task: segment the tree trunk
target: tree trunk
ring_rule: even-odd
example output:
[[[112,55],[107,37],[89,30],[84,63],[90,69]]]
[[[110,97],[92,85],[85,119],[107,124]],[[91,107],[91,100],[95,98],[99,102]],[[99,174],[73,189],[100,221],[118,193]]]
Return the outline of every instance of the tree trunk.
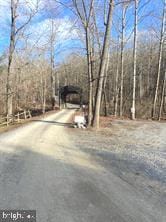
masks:
[[[108,75],[109,62],[110,58],[110,54],[108,53],[106,66],[105,67],[105,77],[103,83],[103,90],[104,104],[105,116],[109,115],[108,114],[107,105],[107,99],[106,90],[106,86]]]
[[[6,92],[6,112],[9,116],[10,115],[13,113],[13,103],[12,105],[13,96],[11,80],[11,73],[13,57],[14,52],[15,48],[15,44],[16,26],[16,20],[17,14],[16,16],[18,1],[12,0],[11,1],[11,9],[10,7],[11,13],[11,23],[10,40],[9,52],[8,59],[7,75]]]
[[[117,60],[116,71],[115,84],[114,99],[114,115],[116,118],[117,114],[118,104],[119,90],[118,82],[119,78],[119,37],[118,39],[117,54]]]
[[[134,41],[133,56],[133,87],[132,100],[131,115],[132,120],[135,120],[135,108],[136,92],[136,77],[137,61],[137,34],[138,18],[138,1],[140,0],[135,0],[135,14],[134,29]]]
[[[108,116],[107,102],[107,96],[105,88],[103,92],[104,102],[104,115],[105,117]]]
[[[42,113],[45,113],[46,103],[46,80],[43,74],[42,73],[41,80],[41,86],[42,90],[41,94],[42,98]]]
[[[142,103],[142,98],[144,94],[143,83],[142,81],[143,77],[143,67],[142,66],[144,65],[141,64],[139,76],[139,97],[141,105]]]
[[[162,21],[161,35],[160,42],[159,50],[158,65],[157,79],[156,84],[154,99],[153,104],[152,113],[152,117],[154,120],[156,113],[156,106],[158,93],[159,87],[160,75],[161,69],[162,55],[164,40],[165,27],[166,23],[165,25],[166,19],[166,0],[164,2],[163,14]]]
[[[105,34],[103,46],[103,48],[101,60],[99,72],[99,77],[97,87],[96,99],[95,106],[93,122],[92,126],[97,129],[98,127],[99,129],[99,121],[100,113],[101,99],[103,88],[104,77],[105,73],[105,69],[107,61],[109,51],[110,37],[111,25],[112,21],[113,3],[115,1],[111,0],[109,2],[109,6],[108,13],[106,29]]]
[[[123,89],[124,85],[123,87],[124,83],[124,35],[125,25],[126,9],[125,5],[124,4],[122,11],[122,26],[121,41],[121,74],[120,89],[120,117],[122,117],[123,113]]]
[[[160,106],[158,119],[160,122],[162,111],[163,105],[165,93],[166,79],[166,71],[165,71],[163,83],[162,92]]]
[[[147,78],[146,91],[146,95],[149,95],[149,91],[151,83],[150,78],[151,78],[152,70],[152,55],[153,51],[152,44],[151,42],[150,49],[148,57],[148,69]]]
[[[90,37],[89,28],[87,27],[85,28],[86,38],[86,46],[87,56],[88,72],[88,125],[91,126],[92,118],[92,105],[93,91],[92,74],[92,69],[91,64],[92,66],[91,57],[91,52]]]
[[[56,108],[55,107],[55,69],[54,71],[55,66],[54,63],[55,65],[54,60],[54,22],[52,19],[51,26],[51,31],[50,46],[50,55],[51,71],[51,91],[52,105],[52,109]]]
[[[86,4],[87,2],[83,0],[81,2],[81,9],[77,1],[73,0],[73,4],[76,10],[77,14],[80,19],[85,31],[85,35],[86,49],[87,56],[88,74],[88,125],[91,126],[92,118],[92,109],[93,101],[92,103],[93,97],[93,90],[92,75],[93,71],[92,70],[92,58],[91,54],[92,50],[91,51],[90,34],[90,21],[92,16],[94,0],[89,1],[91,2],[89,3],[86,8]]]

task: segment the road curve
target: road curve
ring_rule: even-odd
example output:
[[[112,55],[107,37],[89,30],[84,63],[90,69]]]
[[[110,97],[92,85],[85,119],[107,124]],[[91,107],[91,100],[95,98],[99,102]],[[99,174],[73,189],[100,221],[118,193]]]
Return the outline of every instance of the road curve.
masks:
[[[63,110],[44,119],[39,120],[17,129],[0,135],[0,209],[33,209],[37,211],[37,221],[40,222],[166,222],[166,216],[163,205],[161,206],[149,197],[149,199],[129,184],[118,177],[103,167],[97,160],[80,150],[75,146],[74,141],[71,141],[64,124],[73,112],[73,110]]]

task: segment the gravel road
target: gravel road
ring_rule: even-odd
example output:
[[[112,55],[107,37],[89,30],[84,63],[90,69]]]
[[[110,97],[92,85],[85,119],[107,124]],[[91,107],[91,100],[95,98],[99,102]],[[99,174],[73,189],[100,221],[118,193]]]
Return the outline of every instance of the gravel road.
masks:
[[[76,130],[71,132],[66,123],[70,116],[75,111],[71,110],[63,110],[44,119],[39,120],[9,132],[0,135],[0,209],[33,209],[37,211],[37,222],[166,222],[166,203],[155,193],[148,194],[117,175],[111,167],[106,166],[92,153],[85,151],[85,149],[80,148],[78,138],[74,137]]]

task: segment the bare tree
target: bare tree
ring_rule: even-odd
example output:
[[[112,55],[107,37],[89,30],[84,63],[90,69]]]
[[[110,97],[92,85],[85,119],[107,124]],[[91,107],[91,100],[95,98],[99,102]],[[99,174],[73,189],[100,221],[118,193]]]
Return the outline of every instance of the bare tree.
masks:
[[[7,77],[6,88],[6,110],[7,114],[11,115],[13,112],[13,95],[11,78],[12,72],[12,65],[17,38],[19,34],[31,20],[34,15],[35,15],[36,11],[36,9],[32,11],[33,10],[29,10],[31,11],[28,16],[26,21],[18,27],[17,28],[17,24],[19,21],[19,14],[18,10],[20,2],[19,0],[10,0],[10,10],[11,14],[10,37],[10,43],[8,57]]]
[[[51,29],[50,44],[50,56],[51,72],[51,95],[52,105],[52,109],[54,109],[55,105],[55,77],[56,79],[55,72],[55,60],[54,62],[55,56],[55,51],[54,47],[55,37],[54,22],[52,19],[51,24]]]
[[[8,115],[11,115],[13,111],[12,110],[12,100],[13,94],[12,89],[11,82],[10,78],[12,65],[14,50],[15,50],[16,36],[16,28],[17,10],[19,2],[19,0],[11,0],[10,11],[11,9],[11,24],[10,41],[9,51],[8,60],[7,76],[6,91],[6,111]]]
[[[10,2],[11,20],[10,47],[2,60],[0,55],[0,80],[1,84],[0,91],[0,115],[5,113],[5,108],[9,115],[14,111],[29,108],[41,109],[44,113],[47,107],[51,105],[51,98],[54,97],[56,89],[61,85],[68,84],[77,85],[83,88],[84,101],[89,104],[89,126],[92,121],[95,128],[99,128],[99,116],[104,110],[107,115],[114,113],[116,116],[119,111],[121,115],[130,116],[132,110],[132,117],[148,118],[152,116],[151,104],[153,107],[154,117],[160,119],[165,117],[165,87],[166,83],[165,76],[165,53],[164,49],[165,37],[165,11],[161,6],[162,14],[162,28],[160,31],[159,20],[155,17],[150,15],[150,0],[141,1],[137,0],[127,0],[115,1],[106,0],[102,1],[86,0],[57,1],[50,1],[51,3],[45,12],[48,16],[48,11],[51,7],[53,15],[51,26],[47,26],[49,31],[43,30],[39,31],[35,26],[37,32],[33,34],[34,24],[30,22],[33,15],[33,10],[29,10],[25,14],[26,8],[21,8],[24,1],[20,0],[7,0]],[[55,71],[55,55],[62,51],[61,46],[57,50],[57,46],[63,44],[62,39],[59,41],[60,31],[56,28],[57,22],[53,20],[57,11],[53,5],[55,2],[71,9],[76,16],[75,24],[81,24],[81,29],[77,33],[85,46],[79,45],[76,50],[72,47],[72,53],[67,53],[67,57],[64,62],[57,63]],[[119,15],[113,17],[113,35],[110,40],[112,13],[114,1],[115,2],[115,12]],[[137,33],[137,26],[145,19],[145,26],[148,22],[149,27],[144,26],[144,30]],[[135,1],[135,7],[130,9],[125,4]],[[106,21],[102,25],[101,20],[106,14]],[[50,20],[49,13],[49,18],[42,22],[47,25]],[[146,16],[151,16],[151,21],[146,22]],[[134,27],[131,27],[131,22],[135,17],[135,22]],[[133,29],[127,37],[128,27]],[[78,101],[78,97],[70,96],[71,99]],[[159,32],[153,21],[157,21]],[[123,15],[119,17],[121,6]],[[69,37],[66,34],[64,42]],[[86,56],[81,50],[86,50]],[[104,14],[104,1],[106,5]],[[130,44],[133,40],[134,35],[134,44]],[[119,24],[122,26],[119,32]],[[157,36],[161,31],[161,37]],[[134,15],[130,13],[135,11]],[[29,1],[25,1],[27,5]]]
[[[46,78],[43,73],[42,71],[40,77],[41,75],[41,95],[42,109],[42,113],[45,113],[46,107]]]
[[[163,83],[161,96],[161,100],[160,104],[159,113],[158,119],[160,122],[162,111],[162,110],[164,102],[165,91],[166,83],[166,70],[165,70]]]
[[[137,64],[137,37],[138,15],[138,4],[139,0],[135,0],[134,3],[135,3],[134,16],[134,40],[133,57],[133,86],[132,99],[131,116],[132,120],[136,119],[135,118],[135,105],[136,101],[135,103],[136,97],[136,80]]]
[[[164,0],[163,14],[162,19],[161,37],[160,38],[159,52],[158,61],[158,65],[157,78],[155,90],[153,105],[152,112],[152,118],[155,118],[156,112],[156,106],[158,94],[159,87],[160,77],[161,68],[162,58],[163,48],[165,35],[166,19],[166,0]]]
[[[125,2],[123,3],[122,4],[122,21],[121,36],[121,51],[120,55],[121,67],[121,74],[120,89],[120,114],[121,118],[123,114],[123,88],[124,82],[123,84],[124,78],[124,36],[126,21],[126,14],[128,5],[128,1],[127,3]]]
[[[88,73],[88,83],[89,87],[88,92],[89,92],[88,105],[88,124],[91,125],[92,117],[92,109],[93,91],[93,87],[92,78],[93,80],[92,73],[92,54],[91,56],[92,48],[90,36],[90,25],[93,9],[94,0],[90,0],[89,3],[89,9],[84,0],[79,1],[79,3],[78,4],[77,0],[73,0],[73,4],[75,8],[77,14],[83,26],[85,33],[86,50],[87,54]]]
[[[99,121],[100,113],[101,99],[103,88],[104,77],[105,73],[105,69],[107,61],[109,51],[110,35],[112,21],[112,17],[114,2],[113,0],[110,0],[109,3],[108,13],[107,20],[105,35],[104,40],[102,53],[100,65],[98,79],[96,98],[94,113],[93,121],[92,126],[97,129],[99,128]]]
[[[118,35],[117,49],[117,53],[116,51],[117,57],[117,61],[115,73],[116,73],[115,82],[114,97],[114,114],[116,118],[117,115],[118,106],[119,90],[119,85],[118,81],[119,79],[119,59],[120,61],[119,56],[120,58],[119,53],[119,37]]]

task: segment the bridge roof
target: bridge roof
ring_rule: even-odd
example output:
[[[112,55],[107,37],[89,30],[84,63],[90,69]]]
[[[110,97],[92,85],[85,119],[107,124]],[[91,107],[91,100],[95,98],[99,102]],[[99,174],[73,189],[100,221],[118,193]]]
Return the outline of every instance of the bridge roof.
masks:
[[[61,96],[67,96],[69,94],[77,94],[82,95],[82,89],[80,87],[71,85],[69,85],[61,87],[59,93],[60,91]]]

